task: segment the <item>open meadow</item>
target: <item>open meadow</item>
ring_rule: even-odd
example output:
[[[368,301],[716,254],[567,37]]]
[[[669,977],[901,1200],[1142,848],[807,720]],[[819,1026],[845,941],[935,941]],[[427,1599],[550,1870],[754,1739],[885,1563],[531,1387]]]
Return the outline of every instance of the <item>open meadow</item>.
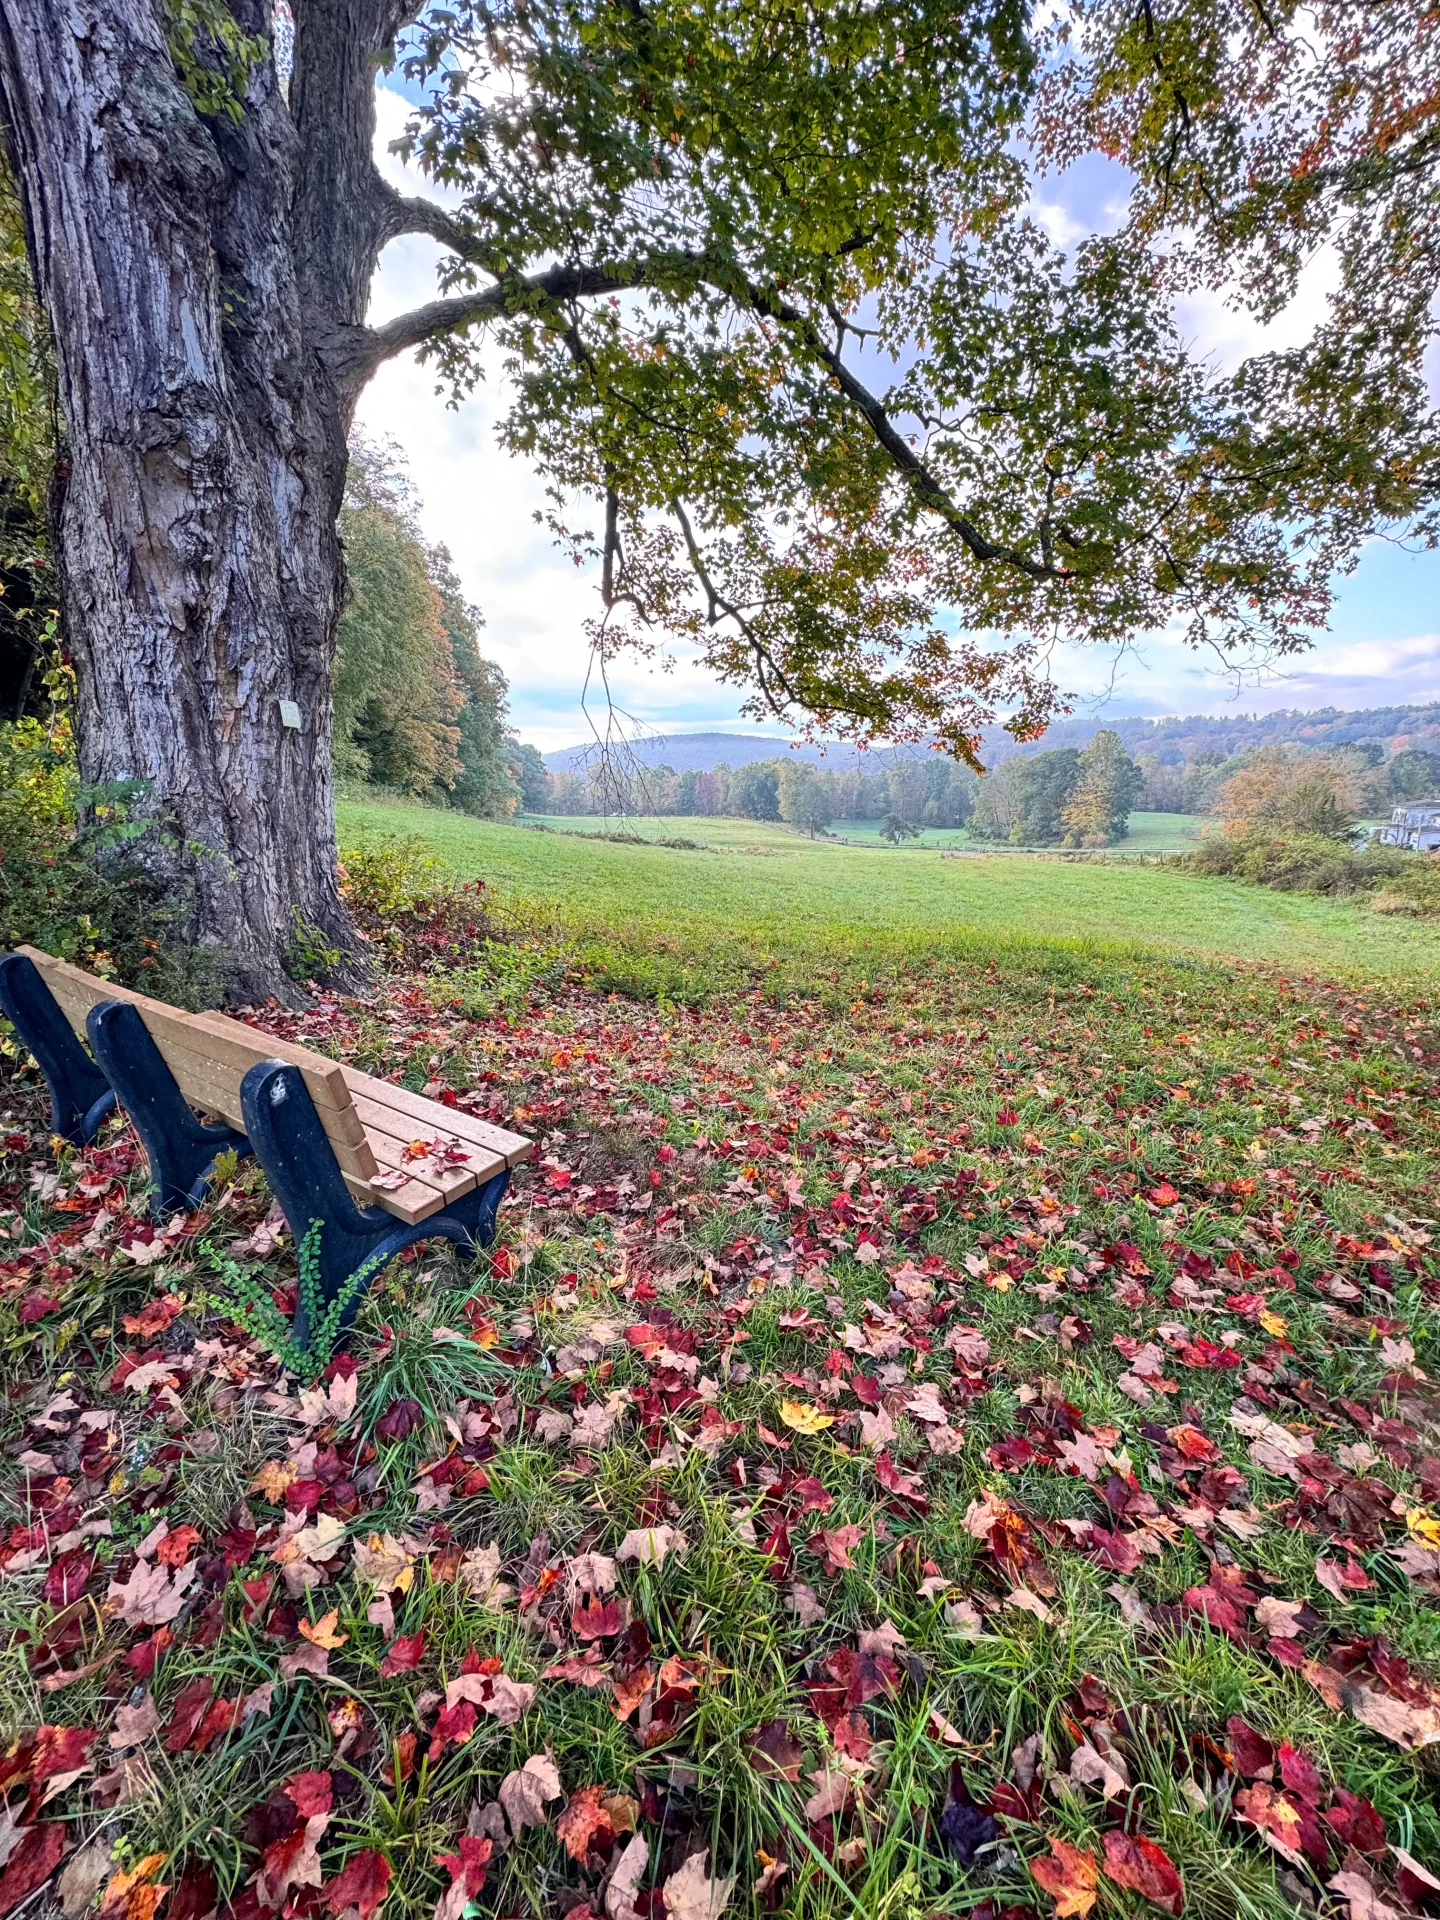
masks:
[[[145,1219],[144,1160],[120,1119],[86,1152],[54,1148],[37,1074],[6,1041],[0,1309],[13,1504],[0,1575],[9,1768],[39,1809],[11,1886],[73,1849],[68,1915],[123,1862],[114,1920],[223,1916],[419,1920],[1003,1917],[1420,1915],[1440,1881],[1440,1403],[1437,1398],[1435,929],[1147,867],[834,847],[732,822],[680,822],[708,851],[625,845],[380,804],[346,804],[340,832],[397,971],[368,994],[252,1013],[257,1024],[535,1138],[502,1211],[498,1246],[471,1271],[433,1242],[393,1262],[317,1380],[297,1380],[237,1321],[246,1288],[294,1300],[297,1258],[253,1162],[227,1164],[210,1203],[159,1231]],[[418,835],[480,894],[381,886],[397,835]]]
[[[448,869],[494,888],[501,903],[526,903],[527,922],[544,921],[573,939],[625,950],[642,973],[688,991],[721,973],[776,967],[808,978],[853,968],[866,978],[877,969],[942,965],[995,955],[1032,953],[1048,965],[1069,955],[1141,947],[1164,954],[1265,963],[1305,972],[1349,971],[1424,982],[1440,979],[1440,924],[1378,920],[1365,903],[1270,892],[1234,881],[1201,879],[1145,862],[988,851],[947,856],[924,848],[852,847],[749,821],[700,819],[642,823],[645,838],[692,839],[698,848],[616,844],[601,821],[576,822],[572,833],[484,822],[449,811],[387,803],[345,802],[337,809],[342,848],[357,838],[417,836]]]
[[[557,830],[584,833],[623,831],[652,841],[684,836],[710,844],[742,847],[751,844],[772,844],[775,838],[809,837],[803,830],[730,817],[638,816],[607,820],[593,816],[542,815],[522,816],[522,824],[546,824]],[[1131,814],[1129,832],[1115,851],[1123,855],[1183,850],[1198,843],[1203,821],[1195,815],[1138,811]],[[968,848],[984,851],[1005,851],[973,837],[966,828],[922,828],[915,839],[906,840],[898,850]],[[835,820],[827,837],[827,844],[846,844],[890,850],[880,831],[880,820]]]

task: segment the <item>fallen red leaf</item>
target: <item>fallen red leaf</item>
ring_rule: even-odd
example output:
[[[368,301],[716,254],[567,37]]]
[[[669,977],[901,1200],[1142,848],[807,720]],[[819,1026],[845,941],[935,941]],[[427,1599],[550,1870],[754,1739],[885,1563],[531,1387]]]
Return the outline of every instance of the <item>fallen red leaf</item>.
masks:
[[[422,1629],[412,1636],[398,1636],[385,1651],[381,1659],[379,1671],[381,1677],[392,1677],[400,1673],[414,1671],[419,1667],[423,1654],[426,1632]]]
[[[571,1858],[583,1862],[591,1850],[591,1840],[603,1829],[610,1830],[609,1817],[602,1804],[603,1787],[593,1785],[577,1790],[555,1822],[556,1831]]]
[[[1106,1876],[1117,1884],[1135,1892],[1174,1916],[1180,1915],[1184,1900],[1183,1881],[1172,1860],[1159,1845],[1142,1835],[1131,1836],[1118,1829],[1103,1834]]]
[[[1052,1856],[1029,1862],[1031,1874],[1039,1885],[1055,1899],[1055,1920],[1079,1920],[1090,1911],[1097,1899],[1097,1866],[1093,1852],[1079,1849],[1063,1839],[1051,1836],[1048,1841]]]
[[[391,1864],[385,1854],[376,1849],[365,1849],[350,1856],[339,1874],[322,1889],[326,1905],[332,1914],[339,1914],[351,1908],[358,1910],[359,1920],[370,1920],[385,1899],[392,1876]]]
[[[87,1764],[89,1753],[98,1736],[98,1729],[42,1724],[35,1734],[33,1756],[30,1762],[30,1774],[33,1785],[38,1786],[56,1776],[77,1771]]]
[[[0,1917],[8,1913],[42,1886],[58,1866],[67,1847],[67,1830],[63,1822],[46,1822],[23,1829],[0,1877]]]
[[[298,1773],[285,1783],[284,1791],[294,1804],[301,1819],[308,1819],[331,1810],[333,1799],[333,1787],[329,1770],[315,1770]]]

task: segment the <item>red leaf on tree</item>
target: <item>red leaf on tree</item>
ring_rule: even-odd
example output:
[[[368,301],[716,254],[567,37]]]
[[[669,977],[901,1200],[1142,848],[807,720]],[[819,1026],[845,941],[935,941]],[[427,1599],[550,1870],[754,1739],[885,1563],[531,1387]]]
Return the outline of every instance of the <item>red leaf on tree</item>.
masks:
[[[1161,1847],[1143,1835],[1131,1836],[1117,1829],[1103,1834],[1106,1876],[1117,1884],[1135,1892],[1174,1916],[1180,1915],[1184,1900],[1183,1881],[1173,1862]]]
[[[322,1890],[325,1902],[331,1914],[339,1914],[351,1908],[357,1909],[361,1920],[370,1920],[385,1899],[392,1876],[392,1869],[387,1857],[377,1849],[365,1849],[349,1857],[339,1875]]]
[[[379,1670],[381,1677],[392,1677],[398,1674],[416,1670],[420,1665],[425,1643],[425,1630],[421,1630],[412,1636],[398,1636],[385,1651],[382,1657]]]
[[[63,1822],[45,1822],[23,1829],[0,1877],[0,1916],[7,1914],[44,1884],[58,1866],[67,1846],[67,1830]]]

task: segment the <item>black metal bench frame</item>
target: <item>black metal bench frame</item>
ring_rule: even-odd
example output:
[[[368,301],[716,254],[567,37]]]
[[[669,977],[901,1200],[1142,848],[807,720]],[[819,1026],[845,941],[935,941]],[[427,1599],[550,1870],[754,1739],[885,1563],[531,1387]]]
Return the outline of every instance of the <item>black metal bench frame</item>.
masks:
[[[319,1303],[322,1310],[336,1300],[363,1265],[374,1275],[402,1249],[434,1236],[454,1241],[464,1257],[472,1258],[494,1239],[497,1210],[509,1181],[508,1167],[416,1224],[405,1224],[380,1208],[359,1208],[348,1189],[299,1068],[289,1063],[267,1060],[247,1070],[240,1089],[247,1132],[299,1246],[311,1221],[323,1223],[319,1244]],[[311,1332],[303,1300],[296,1309],[295,1338],[307,1345]],[[364,1292],[363,1286],[349,1303],[340,1323],[342,1331],[354,1316]]]
[[[0,1005],[41,1068],[49,1085],[56,1132],[82,1146],[93,1140],[103,1119],[118,1103],[132,1120],[150,1161],[153,1218],[198,1207],[221,1154],[254,1152],[284,1213],[298,1251],[313,1223],[319,1221],[319,1306],[323,1312],[364,1269],[366,1276],[343,1312],[341,1332],[349,1325],[371,1280],[396,1253],[425,1239],[444,1236],[472,1259],[494,1239],[498,1208],[509,1181],[508,1167],[421,1221],[406,1224],[379,1207],[359,1208],[351,1195],[299,1068],[277,1060],[257,1062],[240,1083],[245,1132],[197,1119],[135,1005],[118,999],[93,1006],[85,1023],[95,1059],[87,1055],[39,971],[26,955],[0,957]],[[295,1312],[294,1337],[304,1347],[312,1334],[304,1301]]]
[[[89,1145],[116,1104],[116,1094],[103,1071],[86,1052],[34,963],[24,954],[7,954],[0,958],[0,1007],[38,1064],[50,1091],[52,1132],[78,1146]]]

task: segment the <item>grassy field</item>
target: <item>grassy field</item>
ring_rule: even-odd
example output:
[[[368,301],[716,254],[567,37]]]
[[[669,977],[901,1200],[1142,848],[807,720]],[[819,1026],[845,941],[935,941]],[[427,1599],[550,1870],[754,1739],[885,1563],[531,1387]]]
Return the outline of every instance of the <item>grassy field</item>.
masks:
[[[1043,953],[1055,964],[1070,956],[1143,947],[1176,956],[1269,963],[1296,971],[1356,973],[1424,982],[1440,974],[1440,928],[1423,923],[1378,922],[1365,906],[1192,877],[1152,865],[848,847],[745,821],[679,821],[702,850],[631,845],[477,821],[457,813],[401,805],[348,802],[337,809],[342,845],[374,836],[419,836],[448,867],[495,888],[501,901],[519,902],[572,938],[622,939],[652,969],[667,968],[683,987],[718,970],[776,966],[799,977],[827,967],[842,973],[954,963],[1001,953]]]
[[[729,818],[645,817],[609,822],[590,816],[523,815],[523,823],[548,825],[557,830],[590,834],[621,830],[652,840],[686,836],[716,846],[771,845],[778,838],[799,837],[793,829]],[[1194,815],[1138,812],[1131,815],[1129,834],[1116,850],[1122,854],[1181,850],[1198,842],[1202,821]],[[971,848],[991,850],[986,842],[976,840],[964,829],[923,828],[919,837],[894,849],[881,837],[879,820],[835,821],[828,837],[831,842],[902,852],[930,849]]]
[[[586,841],[401,807],[346,807],[344,843],[420,831],[454,870],[483,876],[528,937],[489,941],[468,892],[396,906],[374,861],[350,876],[385,950],[439,962],[256,1024],[529,1136],[489,1257],[462,1267],[444,1241],[407,1249],[374,1281],[346,1346],[297,1355],[283,1337],[306,1267],[253,1159],[224,1155],[205,1205],[155,1226],[138,1141],[118,1114],[85,1152],[55,1141],[40,1076],[0,1032],[0,1716],[6,1741],[0,1916],[160,1920],[1346,1920],[1420,1920],[1440,1875],[1440,1289],[1434,948],[1417,939],[1390,979],[1327,980],[1366,955],[1364,916],[1146,869],[811,846],[777,834],[694,852]],[[460,1170],[443,1122],[405,1154]]]

